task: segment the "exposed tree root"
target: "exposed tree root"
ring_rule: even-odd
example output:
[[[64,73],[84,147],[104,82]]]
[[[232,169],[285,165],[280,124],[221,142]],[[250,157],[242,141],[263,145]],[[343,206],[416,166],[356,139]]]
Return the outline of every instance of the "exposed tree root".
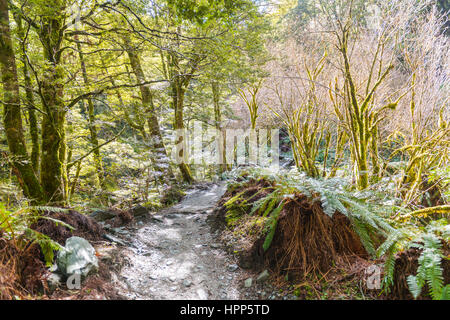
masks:
[[[72,230],[62,225],[56,225],[55,222],[41,217],[37,222],[31,225],[31,228],[39,232],[48,236],[55,241],[63,245],[64,245],[67,238],[74,236],[78,236],[86,239],[90,241],[100,241],[102,236],[104,233],[103,228],[94,220],[73,210],[69,210],[68,212],[48,212],[43,215],[45,216],[65,222],[76,229]],[[123,216],[118,216],[121,220]],[[127,217],[123,218],[123,219],[127,219]]]
[[[38,245],[34,243],[28,243],[23,247],[18,245],[21,240],[7,240],[0,237],[0,299],[8,299],[23,298],[36,293],[45,285],[41,275],[45,272],[45,266],[40,257],[40,249]]]
[[[421,254],[421,250],[416,248],[411,248],[397,254],[395,263],[394,274],[394,282],[388,297],[390,299],[401,299],[399,300],[413,299],[408,287],[407,279],[409,275],[416,275],[418,267],[418,259]],[[442,263],[444,283],[446,284],[450,283],[450,261],[443,258]],[[428,294],[429,289],[427,285],[425,285],[418,299],[432,299]],[[447,244],[444,248],[444,254],[448,257],[450,254],[450,249]]]
[[[325,272],[337,264],[342,257],[356,255],[366,258],[367,254],[359,238],[352,228],[349,220],[343,214],[336,212],[331,218],[323,212],[320,204],[311,202],[308,198],[302,195],[297,195],[295,200],[285,206],[280,216],[276,232],[270,248],[264,254],[266,264],[273,267],[280,273],[288,272],[294,275],[305,275],[311,272]]]
[[[349,219],[337,211],[331,218],[324,213],[320,204],[301,194],[296,194],[294,198],[286,203],[280,214],[274,237],[268,250],[264,252],[263,245],[266,235],[260,232],[259,237],[253,239],[252,245],[245,244],[246,249],[241,254],[241,263],[245,267],[265,265],[278,273],[303,278],[312,272],[317,273],[326,272],[344,260],[348,256],[367,257],[367,253],[358,236],[353,229]],[[225,221],[227,212],[224,203],[235,195],[241,193],[243,199],[251,199],[251,204],[274,190],[270,182],[263,180],[257,180],[227,192],[219,203],[219,207],[217,211],[220,220]],[[245,234],[245,238],[249,238],[248,234],[255,234],[249,230],[240,230],[240,234]],[[241,225],[245,223],[245,212],[243,218],[237,222],[238,226],[232,226],[232,228],[240,228],[239,224],[243,221]],[[262,193],[261,188],[267,188]]]

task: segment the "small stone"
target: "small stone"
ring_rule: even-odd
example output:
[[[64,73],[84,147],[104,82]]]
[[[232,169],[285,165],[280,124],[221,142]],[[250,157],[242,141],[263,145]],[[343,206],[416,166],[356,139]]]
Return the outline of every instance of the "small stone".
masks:
[[[252,278],[249,278],[245,280],[244,285],[245,288],[250,288],[252,286],[253,280]]]
[[[63,279],[62,275],[55,273],[51,273],[46,280],[50,291],[52,292],[56,290],[59,286],[60,288]]]
[[[186,280],[183,281],[183,285],[186,287],[190,287],[192,284],[192,282],[191,281],[186,279]]]
[[[144,225],[145,224],[141,221],[140,220],[137,224],[140,226]]]
[[[204,289],[198,289],[197,291],[197,295],[198,295],[200,300],[204,300],[208,299],[208,295],[205,291]]]
[[[216,249],[220,248],[220,244],[214,243],[210,245],[211,248]]]
[[[167,266],[169,266],[173,264],[173,261],[172,260],[168,260],[166,263]]]
[[[164,223],[164,220],[162,216],[156,216],[156,215],[152,217],[152,221],[163,223]]]
[[[269,270],[265,270],[257,277],[256,281],[259,282],[263,282],[267,280],[268,279],[270,275],[268,271]]]
[[[169,276],[169,279],[171,282],[175,282],[176,281],[176,277],[175,276],[171,276],[170,278]]]
[[[89,214],[90,217],[97,221],[103,221],[114,218],[116,216],[116,212],[115,212],[112,210],[98,210]]]
[[[233,272],[237,270],[239,268],[238,265],[234,264],[231,264],[227,266],[227,270],[231,272]]]
[[[122,246],[126,246],[127,244],[123,241],[120,239],[109,234],[104,234],[103,237],[104,238],[109,241],[115,243],[116,243]]]
[[[153,280],[157,280],[158,279],[157,276],[153,275],[150,275],[149,278]]]
[[[172,287],[169,289],[171,292],[176,291],[177,287]]]
[[[142,216],[148,214],[149,210],[146,208],[140,205],[138,205],[130,209],[130,213],[135,217]]]

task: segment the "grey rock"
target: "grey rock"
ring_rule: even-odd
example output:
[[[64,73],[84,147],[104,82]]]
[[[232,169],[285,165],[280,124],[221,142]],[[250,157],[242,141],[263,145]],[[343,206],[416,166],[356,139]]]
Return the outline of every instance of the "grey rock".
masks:
[[[269,270],[265,270],[261,273],[260,273],[256,280],[258,282],[262,282],[266,281],[269,277],[270,275],[268,271]]]
[[[198,295],[200,300],[204,300],[208,299],[208,295],[205,290],[200,288],[200,289],[197,290],[197,295]]]
[[[245,280],[244,285],[245,288],[249,288],[251,287],[253,282],[253,278],[249,278]]]
[[[211,248],[216,249],[220,248],[221,247],[220,244],[216,243],[212,243],[210,246]]]
[[[231,272],[233,272],[237,270],[239,268],[238,265],[234,264],[231,264],[227,266],[227,270]]]
[[[127,231],[122,227],[117,227],[119,228],[115,228],[111,229],[113,232],[124,235],[129,235],[129,232]]]
[[[125,242],[118,238],[114,236],[108,234],[104,234],[103,237],[104,238],[109,241],[115,243],[116,243],[122,246],[126,246],[127,244]]]
[[[47,282],[50,292],[54,292],[57,288],[61,286],[63,280],[63,276],[61,274],[55,273],[50,273],[50,275],[46,278]]]
[[[59,251],[56,262],[57,262],[58,268],[63,275],[68,276],[75,274],[80,274],[82,278],[88,276],[90,273],[98,270],[98,260],[95,254],[95,250],[87,240],[79,237],[71,237],[66,240],[65,247]]]
[[[143,216],[148,214],[149,212],[150,211],[146,208],[140,205],[138,205],[130,209],[130,213],[135,217]]]
[[[193,283],[189,280],[187,279],[183,281],[183,285],[186,287],[190,287],[192,284]]]
[[[116,215],[113,211],[105,210],[97,210],[88,215],[92,218],[97,221],[103,221],[111,219],[115,217]]]
[[[162,216],[158,216],[154,215],[153,217],[152,215],[152,221],[157,222],[164,223],[164,220]]]

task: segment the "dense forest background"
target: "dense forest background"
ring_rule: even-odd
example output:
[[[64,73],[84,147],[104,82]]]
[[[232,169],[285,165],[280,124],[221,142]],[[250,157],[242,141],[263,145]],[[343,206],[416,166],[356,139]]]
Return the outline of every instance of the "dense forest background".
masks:
[[[403,232],[394,232],[360,208],[359,203],[332,196],[327,201],[341,199],[346,208],[331,204],[330,212],[351,210],[360,215],[357,221],[371,225],[359,233],[362,238],[370,228],[383,230],[385,243],[379,248],[379,255],[396,253],[401,247],[400,241],[412,241],[424,232],[431,235],[424,245],[440,257],[432,263],[442,275],[410,279],[419,294],[427,278],[435,299],[447,293],[439,263],[445,255],[437,251],[449,238],[448,220],[450,191],[449,149],[450,145],[449,71],[450,59],[448,11],[450,4],[444,0],[349,1],[293,0],[268,1],[260,0],[0,0],[0,54],[1,76],[0,101],[3,111],[0,129],[0,236],[14,234],[14,224],[21,225],[23,212],[38,212],[46,207],[74,208],[81,212],[95,208],[128,208],[138,204],[156,209],[177,202],[182,196],[184,187],[199,181],[214,181],[235,177],[234,162],[218,164],[198,163],[180,131],[193,132],[195,122],[222,132],[232,128],[280,129],[282,165],[319,183],[330,193],[341,189],[359,198],[372,214],[382,215]],[[288,183],[295,173],[276,178]],[[21,215],[20,222],[10,220],[18,211]],[[174,153],[187,161],[174,162]],[[371,204],[383,208],[376,213]],[[251,173],[259,177],[267,173]]]

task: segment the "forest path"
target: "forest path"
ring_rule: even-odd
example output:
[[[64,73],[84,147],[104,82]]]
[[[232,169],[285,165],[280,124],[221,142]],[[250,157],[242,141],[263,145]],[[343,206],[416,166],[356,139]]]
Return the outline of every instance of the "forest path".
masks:
[[[218,233],[214,231],[207,219],[212,213],[218,201],[227,188],[224,184],[211,184],[200,189],[191,189],[182,201],[176,205],[160,212],[141,224],[129,241],[132,245],[123,250],[128,262],[122,269],[118,279],[120,283],[126,283],[125,288],[120,289],[122,295],[130,299],[239,299],[243,298],[240,292],[245,274],[235,263],[230,256],[216,239]]]

